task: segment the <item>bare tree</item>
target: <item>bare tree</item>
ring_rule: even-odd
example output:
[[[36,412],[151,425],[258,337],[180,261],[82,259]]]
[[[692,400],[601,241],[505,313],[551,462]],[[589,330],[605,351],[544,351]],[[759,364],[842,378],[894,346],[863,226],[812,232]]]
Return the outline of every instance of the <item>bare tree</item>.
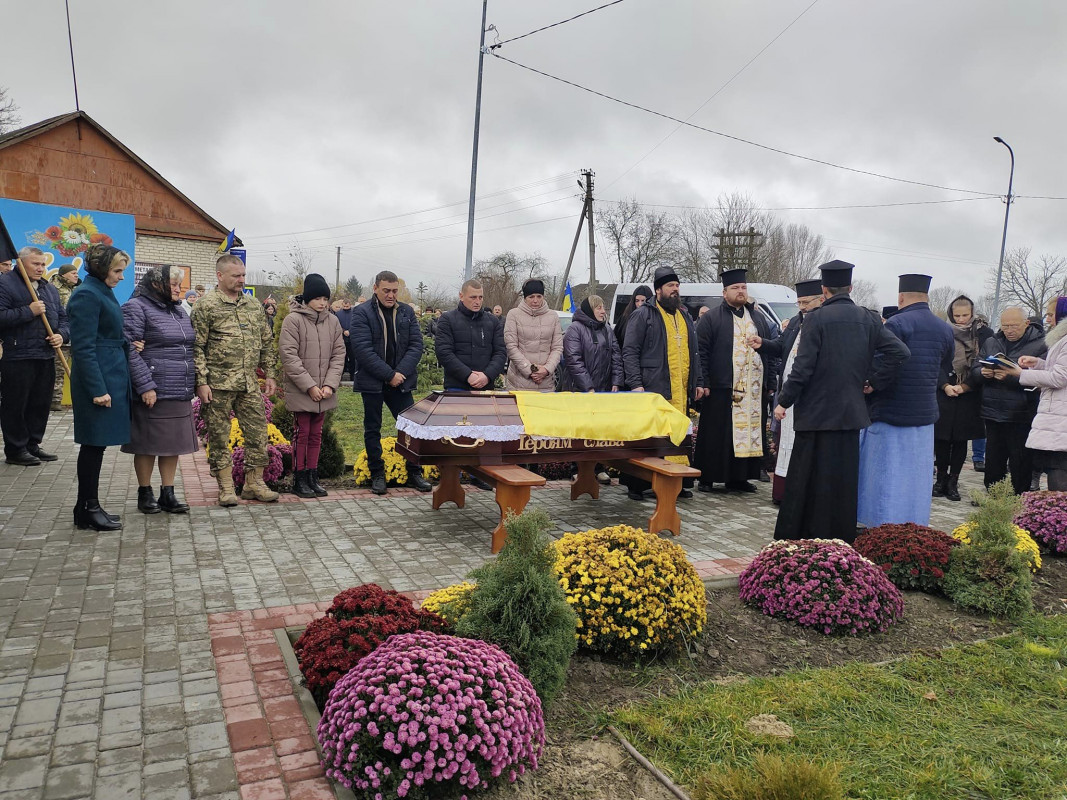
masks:
[[[865,307],[870,309],[881,310],[877,298],[877,285],[874,281],[863,279],[853,281],[851,298],[856,305]]]
[[[21,118],[19,114],[19,108],[9,94],[9,90],[5,87],[0,87],[0,134],[16,129],[21,123]]]
[[[1030,262],[1031,248],[1021,247],[1010,251],[1005,255],[1003,273],[1001,306],[1005,306],[1005,300],[1014,301],[1025,307],[1030,315],[1043,315],[1049,299],[1055,294],[1067,291],[1067,259],[1043,254],[1034,263]],[[992,270],[990,280],[990,285],[995,285],[996,271]]]
[[[643,210],[636,198],[626,202],[602,205],[597,215],[597,226],[607,237],[619,267],[622,281],[630,283],[648,281],[657,267],[665,265],[675,267],[677,259],[678,223],[676,218],[666,213],[654,213]]]
[[[312,251],[305,249],[297,242],[293,242],[288,248],[286,254],[282,256],[276,255],[277,268],[267,273],[273,282],[289,294],[299,294],[305,277],[311,270],[314,255]]]
[[[833,259],[834,254],[821,235],[816,234],[805,225],[792,223],[784,226],[777,220],[772,220],[765,235],[759,258],[759,280],[793,287],[797,282],[818,276],[818,266]]]
[[[517,305],[522,284],[531,277],[542,277],[548,269],[547,261],[540,253],[526,254],[517,254],[512,251],[504,251],[494,255],[490,258],[476,261],[474,265],[474,276],[483,284],[484,300],[484,307],[491,308],[496,305],[501,305],[505,312]]]

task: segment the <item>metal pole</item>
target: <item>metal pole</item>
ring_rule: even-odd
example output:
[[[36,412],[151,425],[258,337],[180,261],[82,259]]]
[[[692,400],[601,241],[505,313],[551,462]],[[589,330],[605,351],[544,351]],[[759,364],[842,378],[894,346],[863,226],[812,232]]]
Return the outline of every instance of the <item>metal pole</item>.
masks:
[[[340,289],[340,273],[341,251],[341,247],[337,245],[336,252],[336,267],[335,288],[334,293],[339,295]]]
[[[590,273],[588,294],[597,294],[597,288],[595,264],[595,246],[593,212],[593,179],[594,173],[590,170],[586,170],[584,174],[586,178],[586,207],[585,211],[588,228],[589,265]]]
[[[67,26],[68,28],[68,38],[70,53],[73,81],[76,106],[76,110],[80,112],[80,107],[75,66],[69,7],[69,0],[65,0]]]
[[[1011,202],[1013,198],[1012,194],[1014,167],[1014,154],[1012,149],[1000,136],[994,137],[995,141],[1005,146],[1009,151],[1011,162],[1008,191],[1006,199],[1006,205],[999,264],[995,288],[994,305],[990,325],[995,324],[999,311],[1003,268],[1006,245],[1006,239]]]
[[[473,251],[475,200],[477,181],[478,148],[479,140],[483,66],[484,62],[487,7],[488,0],[483,0],[483,9],[481,21],[476,98],[470,192],[465,267],[464,268],[464,280],[470,280],[473,276]]]

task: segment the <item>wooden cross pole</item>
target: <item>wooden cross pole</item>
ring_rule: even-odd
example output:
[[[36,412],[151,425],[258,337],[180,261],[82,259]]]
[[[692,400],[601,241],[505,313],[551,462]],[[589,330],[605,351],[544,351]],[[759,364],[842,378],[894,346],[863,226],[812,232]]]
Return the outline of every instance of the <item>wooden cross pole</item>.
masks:
[[[21,258],[17,258],[17,267],[23,279],[30,294],[32,302],[39,302],[39,298],[34,287],[22,262]],[[70,377],[70,367],[61,349],[62,345],[53,345],[56,351],[56,355],[59,360],[62,367],[68,378]],[[41,314],[40,316],[49,337],[55,335],[45,314]]]

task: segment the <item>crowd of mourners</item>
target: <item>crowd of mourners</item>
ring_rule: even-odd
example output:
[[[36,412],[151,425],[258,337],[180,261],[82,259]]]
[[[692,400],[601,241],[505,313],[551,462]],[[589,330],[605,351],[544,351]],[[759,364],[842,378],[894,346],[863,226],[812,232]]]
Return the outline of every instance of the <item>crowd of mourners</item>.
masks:
[[[238,418],[244,441],[244,497],[271,503],[279,496],[266,482],[268,432],[264,398],[281,389],[293,418],[293,492],[302,497],[324,496],[317,470],[325,413],[338,405],[337,393],[346,377],[363,398],[365,446],[374,494],[387,493],[381,436],[383,406],[395,417],[413,404],[426,341],[431,341],[446,391],[479,391],[502,385],[515,391],[656,392],[683,414],[699,412],[693,457],[699,491],[756,492],[755,480],[770,481],[779,513],[775,538],[854,538],[857,527],[899,522],[929,523],[931,497],[960,501],[959,479],[969,452],[987,487],[1007,477],[1018,494],[1037,487],[1044,472],[1050,489],[1067,492],[1067,296],[1052,297],[1043,321],[1013,306],[1002,310],[996,332],[978,316],[969,297],[955,297],[942,320],[929,307],[930,276],[900,275],[897,305],[877,312],[857,306],[850,297],[853,265],[837,260],[821,266],[821,277],[796,284],[798,312],[781,324],[749,296],[744,269],[722,273],[722,302],[690,315],[673,269],[656,269],[652,287],[638,287],[615,327],[602,297],[587,296],[564,327],[538,278],[527,279],[514,309],[483,308],[484,288],[476,279],[463,283],[455,309],[418,309],[400,300],[401,280],[390,270],[377,273],[370,299],[333,298],[323,276],[309,274],[277,327],[278,302],[271,295],[261,302],[244,291],[245,263],[229,253],[217,259],[215,289],[184,289],[183,269],[156,265],[139,278],[131,299],[120,305],[113,291],[130,265],[127,253],[98,243],[85,252],[85,278],[70,264],[45,280],[46,256],[33,246],[19,252],[24,270],[0,270],[0,420],[7,464],[31,467],[57,458],[42,448],[50,409],[59,406],[68,361],[79,487],[73,522],[82,529],[118,530],[122,519],[100,507],[99,483],[105,448],[114,445],[133,455],[141,513],[188,512],[174,489],[178,458],[199,449],[192,401],[197,398],[206,424],[208,461],[223,507],[237,504],[230,447],[232,416]],[[650,500],[650,484],[623,475],[629,499]],[[432,489],[418,468],[411,468],[407,484],[421,492]]]

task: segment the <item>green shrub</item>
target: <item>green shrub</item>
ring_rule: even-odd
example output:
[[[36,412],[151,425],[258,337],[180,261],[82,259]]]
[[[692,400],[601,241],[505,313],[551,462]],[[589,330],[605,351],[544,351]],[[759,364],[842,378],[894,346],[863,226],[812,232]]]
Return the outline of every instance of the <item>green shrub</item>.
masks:
[[[532,684],[545,705],[558,695],[564,684],[570,658],[576,647],[576,617],[566,600],[554,570],[556,550],[551,540],[544,532],[553,525],[545,511],[536,510],[508,519],[505,524],[509,536],[497,559],[471,572],[469,577],[478,584],[470,595],[470,608],[456,623],[456,631],[459,636],[479,639],[496,644],[511,656]]]
[[[753,769],[736,768],[708,773],[698,778],[692,797],[696,800],[843,800],[844,795],[839,778],[839,768],[816,765],[794,757],[786,758],[762,754],[757,756]]]
[[[1027,556],[1017,549],[1013,520],[1019,506],[1019,500],[1013,493],[1008,481],[1004,480],[991,487],[985,497],[978,497],[979,509],[970,517],[974,527],[968,530],[970,544],[953,549],[943,584],[944,593],[958,604],[996,616],[1012,619],[1032,612],[1032,581]]]
[[[420,394],[428,392],[435,386],[443,385],[443,368],[438,364],[434,344],[434,339],[424,335],[424,350],[417,369],[418,379],[417,389]]]
[[[341,477],[345,471],[345,459],[344,452],[337,435],[332,426],[332,419],[335,411],[328,411],[326,416],[323,427],[318,469],[320,477],[332,479]]]

